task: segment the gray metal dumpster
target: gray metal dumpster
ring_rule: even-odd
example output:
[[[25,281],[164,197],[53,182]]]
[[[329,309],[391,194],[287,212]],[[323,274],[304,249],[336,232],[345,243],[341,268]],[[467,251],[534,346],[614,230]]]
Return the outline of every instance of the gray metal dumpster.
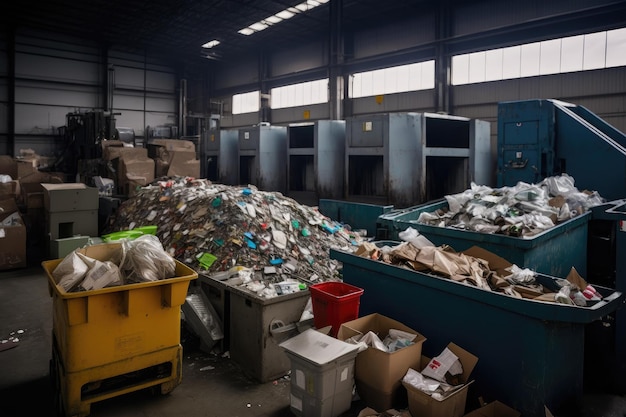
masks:
[[[343,282],[364,288],[360,308],[360,315],[378,313],[391,317],[424,334],[428,339],[423,348],[424,355],[432,357],[440,353],[449,342],[453,342],[481,358],[473,372],[476,392],[488,401],[499,400],[520,411],[524,417],[544,417],[544,404],[556,413],[579,406],[583,391],[584,333],[585,325],[618,309],[624,303],[624,294],[605,287],[596,287],[605,299],[590,307],[579,307],[515,298],[442,278],[331,249],[330,257],[343,263]],[[538,274],[539,283],[555,286],[555,277]]]

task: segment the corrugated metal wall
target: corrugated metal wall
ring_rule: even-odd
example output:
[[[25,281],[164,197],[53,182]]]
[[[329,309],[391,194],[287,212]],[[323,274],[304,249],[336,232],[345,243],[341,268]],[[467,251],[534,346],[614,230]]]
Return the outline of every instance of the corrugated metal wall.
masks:
[[[10,81],[9,77],[10,53],[7,37],[0,38],[0,148],[4,154],[19,155],[21,149],[32,149],[41,155],[53,155],[64,147],[59,128],[66,125],[66,114],[96,110],[107,110],[107,93],[112,93],[112,110],[116,114],[116,126],[133,128],[137,137],[142,138],[146,125],[177,124],[178,102],[177,75],[173,67],[149,57],[112,50],[107,51],[95,43],[72,37],[29,29],[18,29],[15,35],[15,73],[14,128],[15,134],[14,149],[10,149],[8,134],[10,127],[9,97]],[[107,79],[109,71],[115,73],[112,88],[107,92]]]
[[[444,39],[438,39],[442,22],[438,20],[437,10],[429,9],[421,10],[416,16],[400,22],[384,23],[377,27],[365,27],[354,32],[345,57],[346,69],[358,67],[358,71],[403,64],[413,57],[417,61],[436,58],[436,48],[441,43],[449,55],[456,53],[483,50],[509,44],[535,40],[527,36],[547,36],[557,30],[565,30],[559,36],[570,36],[570,32],[585,33],[581,26],[588,28],[585,32],[593,32],[598,23],[592,18],[584,19],[585,11],[616,3],[609,0],[532,0],[523,2],[492,0],[466,2],[456,2],[448,17],[449,35]],[[621,131],[626,131],[626,69],[615,68],[514,79],[448,87],[447,95],[451,114],[490,121],[492,140],[495,146],[497,134],[497,102],[533,98],[554,98],[584,106]],[[328,73],[327,43],[273,53],[267,58],[273,69],[265,81],[277,86],[301,82],[301,73]],[[345,100],[344,118],[353,115],[402,111],[433,112],[437,110],[437,93],[434,89],[385,95],[381,98],[367,97]],[[216,70],[214,90],[237,92],[238,85],[245,86],[246,91],[258,89],[262,78],[259,74],[259,56],[245,58],[234,67],[224,66]],[[328,118],[330,112],[328,104],[272,110],[270,119],[275,125],[302,121],[306,112],[312,120]],[[228,115],[221,120],[224,127],[238,127],[260,122],[258,113],[233,116]],[[572,11],[576,16],[576,23],[568,26],[559,20],[559,25],[539,24],[541,19],[559,19]],[[536,26],[537,30],[517,30],[524,25]],[[218,98],[228,104],[231,96],[223,95]]]

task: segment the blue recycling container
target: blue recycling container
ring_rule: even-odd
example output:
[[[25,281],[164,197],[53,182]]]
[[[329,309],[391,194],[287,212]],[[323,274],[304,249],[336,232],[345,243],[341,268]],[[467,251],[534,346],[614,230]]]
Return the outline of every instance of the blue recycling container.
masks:
[[[398,234],[411,226],[437,246],[447,245],[458,251],[463,251],[473,246],[478,246],[504,258],[522,268],[528,268],[538,272],[558,277],[566,276],[572,266],[584,277],[587,273],[587,246],[588,224],[592,213],[587,212],[561,223],[550,229],[529,237],[516,237],[421,224],[417,222],[420,214],[447,208],[449,203],[444,199],[401,210],[391,211],[380,215],[377,221],[378,228],[386,231],[386,239],[399,240]]]
[[[437,355],[452,341],[480,358],[472,374],[476,382],[474,389],[488,401],[499,400],[518,410],[525,417],[545,417],[544,404],[554,413],[575,408],[581,405],[583,390],[584,339],[585,325],[613,312],[624,304],[624,294],[608,288],[594,286],[604,298],[593,306],[581,307],[523,299],[497,293],[432,275],[362,257],[331,248],[330,257],[342,263],[344,282],[365,289],[361,298],[360,315],[378,313],[392,317],[425,335],[428,339],[423,348],[424,355],[432,357]],[[557,278],[539,273],[536,279],[544,285],[554,287]],[[379,246],[383,244],[395,245],[399,242],[378,242]]]

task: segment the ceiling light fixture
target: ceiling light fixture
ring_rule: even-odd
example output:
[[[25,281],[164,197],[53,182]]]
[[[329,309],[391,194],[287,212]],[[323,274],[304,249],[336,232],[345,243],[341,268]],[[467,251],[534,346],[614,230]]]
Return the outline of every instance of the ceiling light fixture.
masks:
[[[237,32],[243,35],[251,35],[254,33],[259,32],[284,20],[286,20],[296,15],[310,10],[321,5],[328,3],[329,0],[307,0],[293,7],[290,7],[264,19],[254,23],[247,27],[241,29]]]
[[[206,48],[207,49],[212,48],[220,44],[220,41],[216,40],[212,40],[202,45],[202,48]]]

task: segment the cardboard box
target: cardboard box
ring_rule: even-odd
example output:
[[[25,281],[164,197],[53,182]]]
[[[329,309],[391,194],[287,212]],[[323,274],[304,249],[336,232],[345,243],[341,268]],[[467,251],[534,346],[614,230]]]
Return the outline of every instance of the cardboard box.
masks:
[[[397,404],[404,396],[401,381],[409,368],[416,368],[420,367],[422,346],[426,338],[418,332],[399,322],[383,315],[375,313],[342,324],[337,334],[337,338],[344,341],[356,335],[362,335],[373,330],[382,340],[388,335],[390,328],[416,334],[414,344],[391,353],[370,347],[357,355],[355,366],[355,379],[358,393],[367,405],[377,410],[384,410],[395,408]]]
[[[14,199],[5,199],[0,201],[0,270],[4,270],[27,267],[26,256],[26,244],[27,232],[22,218],[19,213],[18,207]],[[2,225],[1,223],[10,216],[16,217],[18,223],[13,225]]]
[[[200,178],[200,161],[196,159],[195,152],[189,152],[185,151],[183,152],[176,152],[173,154],[169,164],[167,175],[170,176],[187,176],[195,178]]]
[[[118,158],[127,159],[144,158],[148,158],[148,153],[146,148],[138,147],[110,147],[105,148],[107,153],[103,154],[103,159],[109,161]]]
[[[27,210],[32,209],[44,208],[44,187],[40,184],[45,183],[58,184],[63,183],[63,174],[55,173],[46,173],[37,171],[19,179],[21,196],[21,201]]]
[[[20,179],[33,173],[38,172],[37,165],[33,164],[36,162],[33,160],[16,160],[17,168],[17,178]]]
[[[469,378],[478,360],[478,358],[453,343],[451,343],[446,347],[459,358],[463,368],[463,373],[461,379],[463,385],[453,393],[449,395],[440,401],[410,385],[404,382],[401,382],[408,392],[408,402],[409,410],[413,416],[446,417],[462,417],[465,413],[468,387],[472,382]],[[425,358],[419,368],[412,368],[419,371],[423,369],[423,365],[428,364],[431,358]]]
[[[163,158],[168,159],[167,156],[170,152],[187,151],[196,152],[195,145],[193,142],[187,140],[173,139],[153,139],[147,144],[148,148],[148,153],[149,157],[154,158]]]
[[[490,403],[485,405],[465,415],[464,417],[520,417],[521,413],[514,409],[498,401],[494,401]]]
[[[0,174],[9,175],[13,180],[17,180],[18,176],[17,163],[13,157],[6,155],[0,155]]]
[[[126,190],[129,179],[136,183],[142,178],[145,186],[154,180],[155,172],[155,160],[146,157],[144,158],[126,159],[124,158],[120,160],[120,176],[118,180],[118,187],[123,190]]]
[[[54,184],[44,183],[40,185],[44,188],[44,207],[47,211],[52,212],[78,211],[83,210],[98,210],[99,196],[98,189],[94,187],[89,187],[85,184],[81,183],[70,183]]]
[[[18,179],[3,183],[0,183],[0,200],[5,199],[15,199],[17,200],[20,196],[20,188]]]

